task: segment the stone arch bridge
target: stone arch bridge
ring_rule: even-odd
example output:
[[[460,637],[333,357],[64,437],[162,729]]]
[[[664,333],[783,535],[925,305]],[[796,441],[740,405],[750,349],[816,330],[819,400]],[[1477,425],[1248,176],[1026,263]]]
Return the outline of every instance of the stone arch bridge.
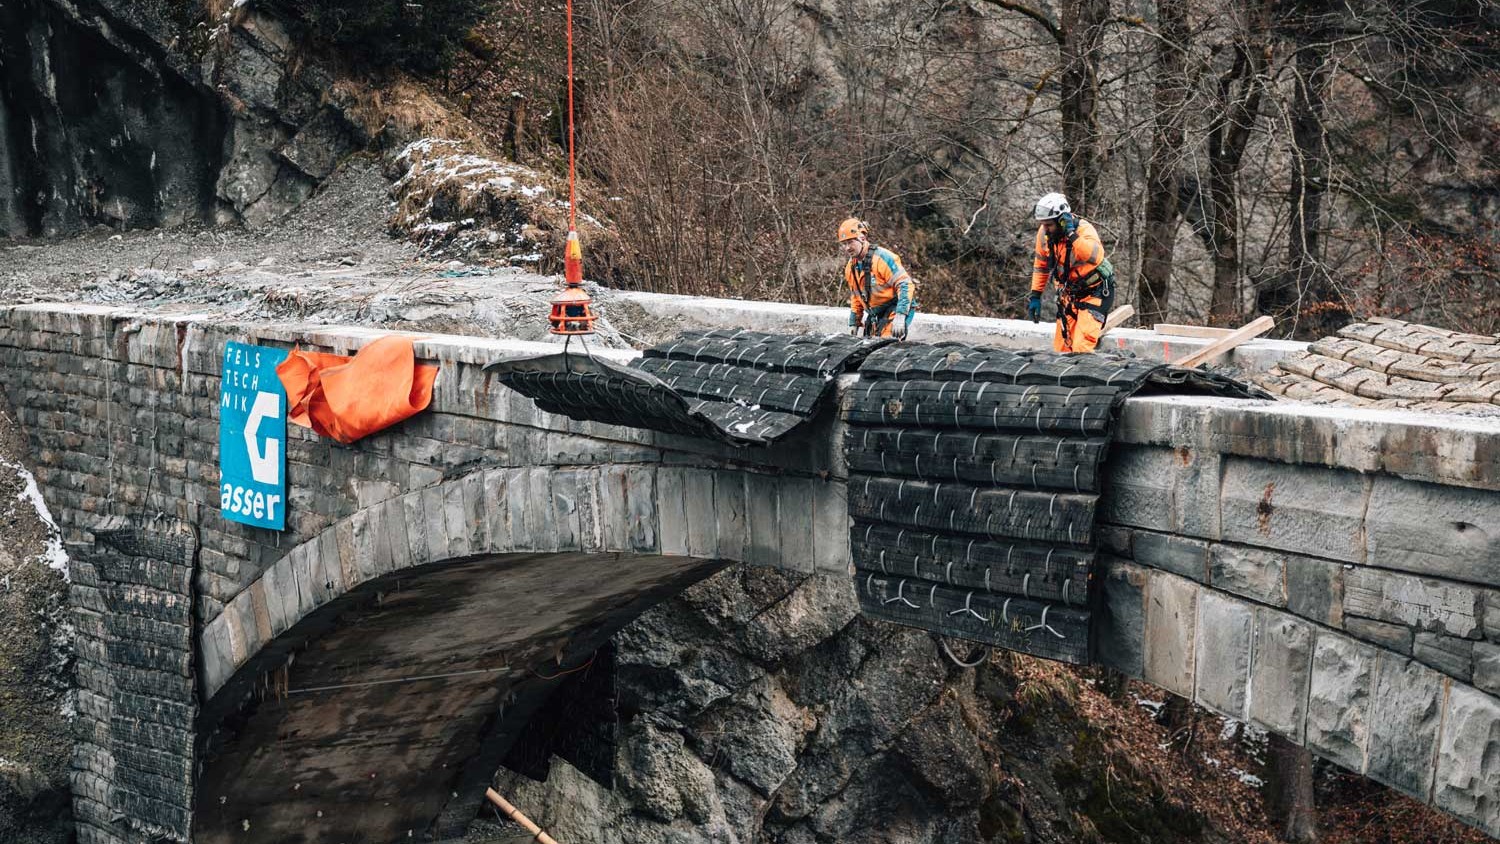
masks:
[[[217,512],[219,356],[230,341],[351,353],[382,333],[364,328],[235,324],[211,318],[62,304],[0,309],[0,382],[30,441],[33,473],[71,551],[81,690],[74,802],[83,844],[160,839],[209,842],[337,840],[355,816],[366,841],[443,836],[463,827],[501,756],[556,681],[642,609],[730,561],[847,574],[860,553],[852,536],[846,413],[808,413],[801,433],[761,448],[546,413],[483,366],[556,347],[463,337],[426,337],[416,354],[442,366],[430,411],[348,447],[290,428],[288,530],[279,533],[223,521]],[[1483,421],[1207,397],[1141,395],[1123,401],[1093,520],[1102,555],[1095,577],[1089,657],[1279,735],[1500,835],[1500,425]],[[802,333],[829,317],[804,309],[713,303],[712,318]],[[1021,346],[1037,341],[1014,323],[932,319],[931,334]],[[848,408],[859,376],[829,379],[830,401]],[[640,297],[637,303],[682,317],[693,303],[672,297]],[[1160,356],[1144,333],[1122,332],[1117,342]],[[1241,350],[1241,364],[1286,350],[1264,345]],[[595,352],[620,364],[635,354]]]

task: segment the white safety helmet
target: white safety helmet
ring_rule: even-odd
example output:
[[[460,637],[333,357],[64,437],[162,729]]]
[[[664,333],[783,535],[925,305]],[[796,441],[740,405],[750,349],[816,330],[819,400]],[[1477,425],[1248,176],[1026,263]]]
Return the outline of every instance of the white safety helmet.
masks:
[[[1064,214],[1072,212],[1065,196],[1060,193],[1053,192],[1042,196],[1037,202],[1033,214],[1035,220],[1040,221],[1053,220]]]

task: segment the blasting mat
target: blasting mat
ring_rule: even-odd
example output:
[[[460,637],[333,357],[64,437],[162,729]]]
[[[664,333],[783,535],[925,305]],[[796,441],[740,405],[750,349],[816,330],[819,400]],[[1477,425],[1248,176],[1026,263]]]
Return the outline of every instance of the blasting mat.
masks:
[[[888,342],[842,335],[790,336],[740,330],[688,332],[649,350],[627,367],[576,354],[560,354],[494,363],[485,368],[497,373],[502,382],[534,400],[540,409],[572,418],[709,438],[737,445],[766,445],[783,438],[817,415],[833,391],[837,376],[857,366],[869,352]]]
[[[1096,560],[1094,525],[1103,463],[1120,405],[1136,392],[1194,392],[1260,398],[1266,394],[1218,375],[1106,355],[1060,355],[963,346],[902,344],[878,349],[868,357],[844,409],[853,556],[858,594],[865,615],[1074,664],[1091,661],[1091,596]]]

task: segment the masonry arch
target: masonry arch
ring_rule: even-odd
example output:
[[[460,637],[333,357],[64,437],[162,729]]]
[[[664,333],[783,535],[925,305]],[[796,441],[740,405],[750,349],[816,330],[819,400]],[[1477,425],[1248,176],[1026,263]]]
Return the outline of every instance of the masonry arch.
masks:
[[[332,841],[347,833],[372,841],[424,835],[441,816],[471,817],[484,786],[529,709],[541,704],[558,674],[580,667],[615,631],[657,602],[743,556],[744,522],[729,521],[734,537],[720,536],[719,524],[693,524],[673,511],[696,487],[744,483],[737,473],[604,465],[585,469],[547,468],[482,470],[364,508],[303,543],[266,571],[202,630],[204,704],[198,724],[200,772],[195,794],[194,839],[200,841]]]

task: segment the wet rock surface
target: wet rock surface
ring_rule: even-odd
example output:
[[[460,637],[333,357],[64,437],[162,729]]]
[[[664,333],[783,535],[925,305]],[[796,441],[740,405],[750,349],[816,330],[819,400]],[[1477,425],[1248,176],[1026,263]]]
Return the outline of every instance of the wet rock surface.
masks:
[[[281,21],[249,4],[164,4],[126,0],[17,0],[0,11],[0,182],[0,236],[61,236],[100,224],[122,228],[239,222],[255,226],[277,218],[304,201],[343,157],[371,145],[381,127],[364,126],[359,103],[340,87],[325,61],[300,50]]]

